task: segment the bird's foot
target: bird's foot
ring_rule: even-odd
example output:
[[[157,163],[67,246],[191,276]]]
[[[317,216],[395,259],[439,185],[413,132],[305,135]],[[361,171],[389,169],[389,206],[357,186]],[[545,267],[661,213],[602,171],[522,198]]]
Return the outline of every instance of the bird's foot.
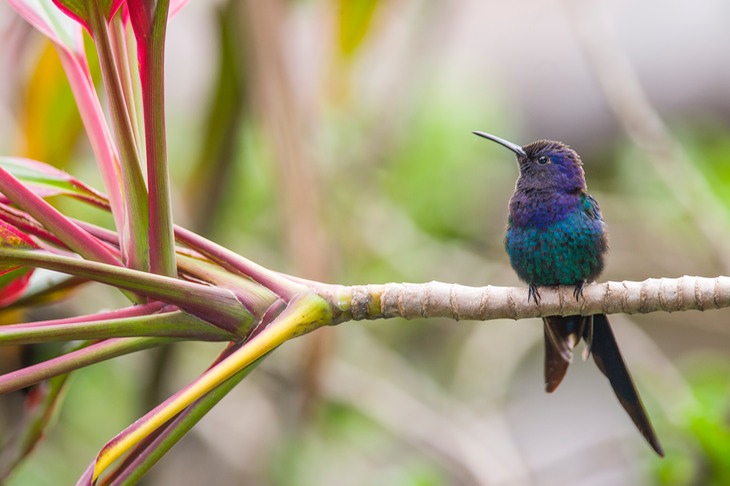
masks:
[[[535,284],[530,284],[528,288],[528,303],[531,299],[532,300],[536,303],[534,304],[539,304],[541,297],[539,293],[538,288]]]
[[[578,301],[583,298],[583,290],[584,282],[581,282],[575,286],[573,292],[574,298],[575,296],[576,301]]]

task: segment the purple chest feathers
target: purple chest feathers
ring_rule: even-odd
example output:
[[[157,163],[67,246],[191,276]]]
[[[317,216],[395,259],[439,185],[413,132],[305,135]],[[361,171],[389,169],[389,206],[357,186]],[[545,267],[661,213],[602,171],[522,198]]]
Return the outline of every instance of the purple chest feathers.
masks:
[[[580,194],[557,193],[552,191],[542,191],[535,189],[522,191],[516,191],[509,203],[510,225],[518,227],[544,229],[561,219],[579,209],[581,202]]]

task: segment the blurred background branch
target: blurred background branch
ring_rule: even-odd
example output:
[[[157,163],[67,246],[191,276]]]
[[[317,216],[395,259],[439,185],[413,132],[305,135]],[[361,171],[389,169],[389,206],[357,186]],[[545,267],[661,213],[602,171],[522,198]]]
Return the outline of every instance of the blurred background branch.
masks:
[[[684,210],[684,216],[694,223],[712,250],[713,256],[726,272],[730,267],[730,254],[724,241],[730,233],[730,214],[682,147],[674,138],[659,114],[652,104],[628,58],[621,48],[616,33],[603,2],[599,1],[586,2],[565,0],[568,23],[572,26],[577,38],[577,42],[607,103],[620,123],[626,136],[641,150],[645,159],[653,169],[657,178],[663,182]]]
[[[309,279],[325,281],[332,277],[332,269],[337,257],[323,220],[322,198],[327,194],[318,171],[318,166],[313,162],[314,150],[311,142],[316,134],[317,121],[315,113],[305,112],[297,96],[286,61],[284,13],[287,4],[280,0],[264,2],[248,0],[241,4],[241,28],[247,34],[246,49],[251,85],[250,95],[275,160],[278,184],[277,188],[287,259],[293,273]],[[311,336],[303,352],[300,382],[303,395],[303,412],[308,413],[319,395],[319,375],[327,360],[331,345],[331,333],[324,331]]]

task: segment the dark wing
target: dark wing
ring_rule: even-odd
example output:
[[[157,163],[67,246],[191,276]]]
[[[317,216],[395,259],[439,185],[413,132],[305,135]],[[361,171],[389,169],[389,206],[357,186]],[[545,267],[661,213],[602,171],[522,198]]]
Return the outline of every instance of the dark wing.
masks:
[[[607,318],[604,314],[595,314],[593,318],[593,332],[592,353],[597,366],[609,380],[616,395],[621,404],[639,430],[651,446],[660,456],[664,456],[662,448],[655,434],[648,416],[644,408],[632,379],[622,357]]]
[[[585,348],[582,355],[583,361],[587,360],[590,356],[593,343],[593,316],[589,316],[586,320],[583,330],[583,339],[585,344]]]

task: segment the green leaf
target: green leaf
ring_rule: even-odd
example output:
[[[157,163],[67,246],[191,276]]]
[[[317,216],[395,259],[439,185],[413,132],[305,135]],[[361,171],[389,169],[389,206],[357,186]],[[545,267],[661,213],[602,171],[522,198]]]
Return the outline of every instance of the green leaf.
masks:
[[[86,1],[80,0],[53,0],[53,3],[62,11],[70,17],[78,22],[88,29],[89,29],[88,17],[89,15],[88,5]]]
[[[95,10],[99,10],[108,21],[116,12],[122,2],[118,0],[53,0],[54,4],[67,15],[81,24],[91,32],[91,18]]]
[[[47,197],[61,195],[69,196],[92,204],[96,206],[108,209],[108,200],[104,195],[70,175],[45,163],[26,158],[5,156],[0,158],[0,166],[6,170],[30,188],[33,192],[42,197]]]

